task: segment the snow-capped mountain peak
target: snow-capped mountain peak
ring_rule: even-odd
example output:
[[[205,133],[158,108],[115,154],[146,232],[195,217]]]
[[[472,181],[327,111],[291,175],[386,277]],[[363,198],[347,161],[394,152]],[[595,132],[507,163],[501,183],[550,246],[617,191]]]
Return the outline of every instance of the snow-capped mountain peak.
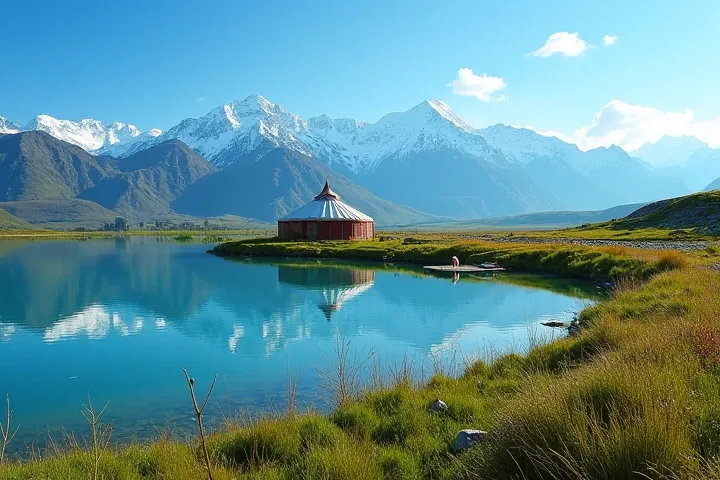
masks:
[[[470,126],[458,116],[455,113],[450,106],[443,102],[438,100],[427,100],[414,108],[427,109],[428,107],[443,118],[459,128],[467,132],[474,133],[474,129]]]
[[[21,129],[20,125],[10,121],[4,117],[0,117],[0,134],[11,134],[18,133]]]
[[[641,159],[657,167],[664,167],[685,164],[692,155],[699,151],[710,149],[709,145],[694,137],[684,136],[676,137],[664,136],[654,143],[647,143],[636,150],[632,151],[631,155]]]
[[[496,124],[477,131],[490,145],[501,150],[516,163],[527,164],[533,161],[556,161],[561,158],[567,158],[575,155],[580,152],[574,145],[568,144],[557,138],[543,136],[527,128],[509,126],[502,124]]]
[[[79,146],[87,151],[97,151],[105,145],[106,137],[106,132],[104,126],[100,121],[92,119],[83,119],[78,122],[57,119],[49,115],[42,114],[37,116],[26,125],[23,129],[24,131],[39,130],[43,131],[57,138]]]
[[[425,101],[405,112],[388,114],[373,124],[345,118],[334,119],[323,115],[306,120],[259,95],[252,95],[241,101],[235,101],[215,108],[203,117],[186,119],[151,143],[155,143],[173,138],[182,140],[218,166],[226,166],[250,154],[252,159],[261,156],[270,148],[281,146],[322,160],[330,165],[339,165],[355,172],[373,170],[385,158],[401,158],[414,151],[457,149],[462,152],[506,163],[507,159],[499,152],[492,149],[476,131],[457,116],[447,104],[436,100]]]
[[[16,133],[20,131],[26,131],[41,130],[59,139],[76,145],[91,153],[105,153],[113,155],[123,155],[136,144],[148,141],[162,134],[162,130],[154,129],[144,133],[134,125],[120,122],[115,122],[105,125],[99,120],[89,118],[76,121],[58,119],[46,114],[42,114],[37,116],[22,128],[6,125],[0,116],[0,133]]]

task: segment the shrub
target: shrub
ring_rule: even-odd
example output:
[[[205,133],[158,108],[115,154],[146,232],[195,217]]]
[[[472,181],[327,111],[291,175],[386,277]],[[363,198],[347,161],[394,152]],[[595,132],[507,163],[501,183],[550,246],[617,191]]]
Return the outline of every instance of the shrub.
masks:
[[[312,480],[316,479],[331,480],[376,480],[382,477],[382,472],[379,467],[371,449],[365,443],[351,446],[343,446],[336,448],[313,448],[298,465],[298,471],[291,474],[288,478]]]
[[[375,392],[369,393],[366,398],[373,407],[376,413],[380,415],[386,415],[393,414],[398,412],[409,395],[409,391],[401,387],[388,390],[382,390]]]
[[[336,425],[346,432],[360,438],[367,438],[370,436],[378,422],[376,414],[369,408],[363,405],[356,403],[352,403],[339,408],[332,414],[331,419]]]
[[[397,448],[387,448],[381,453],[380,460],[380,467],[384,478],[388,480],[401,480],[405,479],[412,480],[422,477],[416,460],[407,452]]]
[[[655,263],[655,266],[658,272],[661,272],[678,269],[688,266],[688,261],[685,255],[677,251],[668,251],[661,254],[661,255]]]
[[[489,369],[489,379],[515,378],[518,377],[522,372],[525,365],[525,359],[521,356],[514,353],[510,353],[499,357],[492,363]]]
[[[373,433],[373,440],[379,443],[390,443],[403,444],[410,438],[419,434],[423,429],[422,421],[419,417],[419,413],[408,409],[400,413],[385,417],[381,417]]]
[[[208,440],[208,448],[212,455],[223,463],[247,467],[252,465],[256,466],[280,460],[287,461],[297,456],[301,449],[300,437],[297,423],[293,420],[268,419],[259,421],[249,426],[228,432],[223,432],[210,436]]]
[[[344,440],[342,431],[334,424],[324,417],[317,414],[311,414],[299,420],[299,434],[302,447],[306,450],[317,446],[325,447],[339,444]]]
[[[699,357],[706,368],[713,370],[717,370],[720,365],[720,330],[713,326],[706,324],[695,324],[689,326],[686,333],[696,353]]]
[[[538,346],[532,349],[528,354],[526,358],[525,364],[527,368],[532,369],[547,370],[555,372],[565,367],[571,366],[581,360],[589,357],[597,350],[597,346],[592,343],[591,339],[586,336],[576,337],[560,338],[550,343]]]
[[[490,369],[487,365],[483,360],[476,360],[467,367],[464,373],[464,377],[481,377],[485,378],[489,377],[490,373]]]

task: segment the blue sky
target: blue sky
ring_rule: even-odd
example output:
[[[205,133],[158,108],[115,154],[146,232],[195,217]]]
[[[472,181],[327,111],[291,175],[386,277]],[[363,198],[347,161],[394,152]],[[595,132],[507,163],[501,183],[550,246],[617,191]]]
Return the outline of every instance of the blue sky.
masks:
[[[572,137],[582,127],[610,139],[607,132],[631,116],[670,124],[632,137],[635,142],[661,132],[710,131],[720,123],[695,124],[720,118],[720,57],[715,50],[720,43],[720,2],[709,0],[681,2],[663,0],[603,1],[439,1],[411,0],[346,2],[330,1],[240,1],[68,2],[29,0],[5,3],[0,20],[0,115],[22,123],[41,113],[68,119],[93,118],[131,122],[142,128],[169,128],[185,117],[202,115],[219,104],[258,93],[305,117],[323,114],[375,121],[388,112],[406,110],[427,98],[443,100],[474,126],[504,123],[560,132]],[[504,87],[490,97],[505,96],[502,101],[457,95],[449,85],[463,68],[503,80]],[[586,46],[582,55],[528,56],[557,32],[577,33]],[[593,128],[593,117],[613,99],[645,111],[611,107]],[[615,45],[602,47],[603,35],[617,36]],[[685,117],[663,117],[668,112],[682,113]]]

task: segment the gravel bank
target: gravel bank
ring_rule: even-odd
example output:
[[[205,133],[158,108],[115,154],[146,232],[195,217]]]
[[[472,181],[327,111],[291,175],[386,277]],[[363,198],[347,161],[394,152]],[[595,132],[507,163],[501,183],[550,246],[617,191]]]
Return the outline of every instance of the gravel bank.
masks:
[[[589,246],[620,246],[634,248],[641,248],[659,250],[672,250],[691,251],[704,249],[711,245],[716,245],[720,244],[719,242],[704,241],[632,241],[610,240],[570,239],[520,236],[504,237],[499,237],[487,235],[478,235],[471,238],[475,238],[498,242],[509,243],[529,243],[552,244],[567,244]]]

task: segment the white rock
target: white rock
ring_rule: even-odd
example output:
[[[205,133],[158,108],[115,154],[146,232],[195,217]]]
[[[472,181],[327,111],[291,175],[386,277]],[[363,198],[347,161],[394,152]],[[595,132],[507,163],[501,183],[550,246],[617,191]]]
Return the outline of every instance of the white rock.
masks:
[[[448,408],[447,404],[441,400],[437,399],[430,406],[430,410],[434,412],[445,412],[449,409]]]
[[[460,453],[472,447],[476,444],[482,441],[487,433],[479,430],[466,429],[460,431],[457,435],[452,447],[453,453]]]

